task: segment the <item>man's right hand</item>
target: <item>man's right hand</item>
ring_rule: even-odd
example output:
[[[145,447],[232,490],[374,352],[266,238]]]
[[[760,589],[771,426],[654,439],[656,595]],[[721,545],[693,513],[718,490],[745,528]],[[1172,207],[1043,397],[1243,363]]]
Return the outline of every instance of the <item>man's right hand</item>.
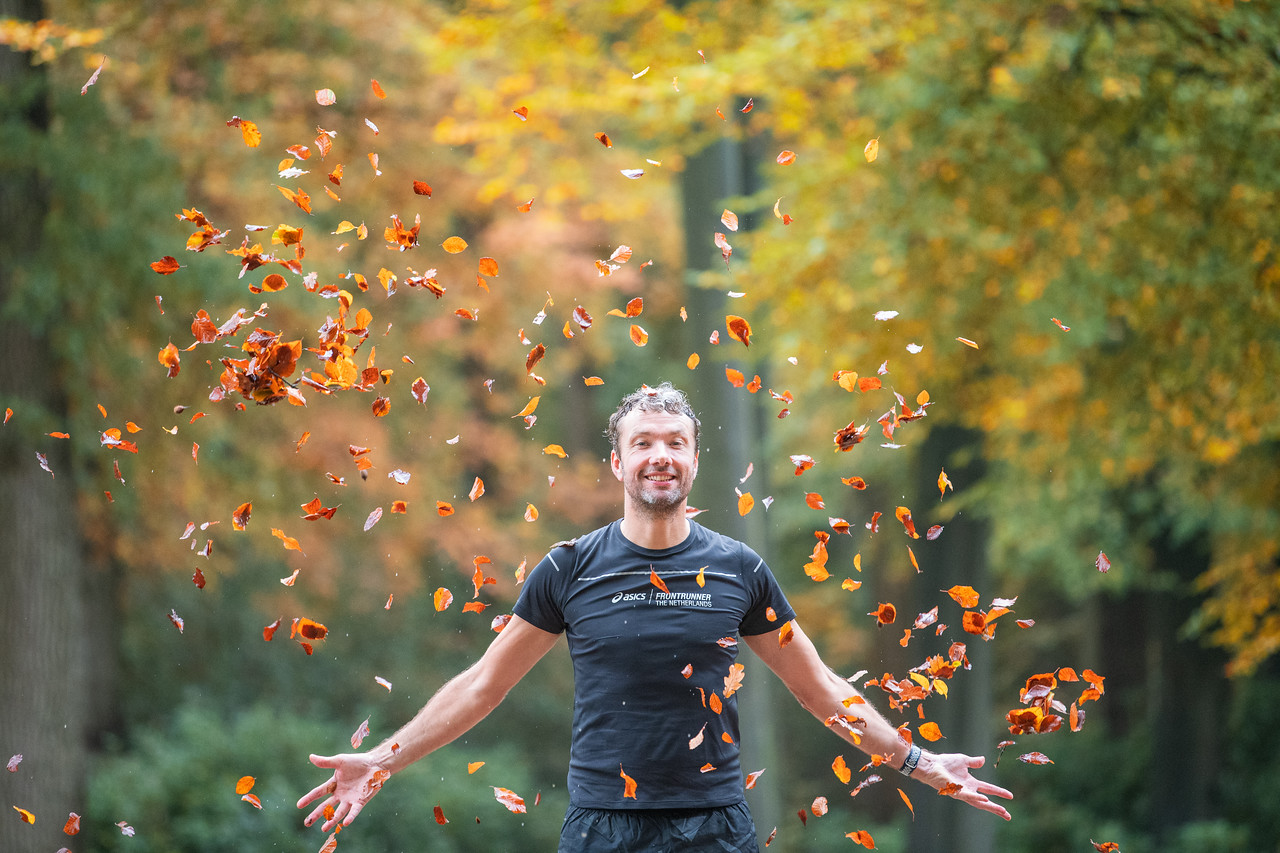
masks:
[[[368,753],[327,756],[310,755],[310,761],[317,767],[334,770],[328,781],[316,787],[298,801],[297,807],[302,808],[316,800],[321,800],[303,822],[308,827],[332,808],[321,828],[325,833],[341,822],[344,827],[351,823],[391,774],[372,759]]]

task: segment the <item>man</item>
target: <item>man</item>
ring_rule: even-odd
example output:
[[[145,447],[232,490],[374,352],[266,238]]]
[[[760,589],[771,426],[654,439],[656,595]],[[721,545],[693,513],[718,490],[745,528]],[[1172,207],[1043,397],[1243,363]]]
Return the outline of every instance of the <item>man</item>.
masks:
[[[682,392],[665,383],[629,394],[608,421],[612,471],[624,487],[624,517],[577,540],[554,547],[528,577],[509,622],[476,664],[444,685],[409,723],[369,753],[310,757],[315,766],[334,770],[332,778],[300,799],[297,807],[320,801],[304,822],[309,826],[332,807],[322,830],[351,822],[388,777],[460,736],[498,706],[508,692],[566,631],[575,674],[575,703],[568,782],[570,800],[559,851],[757,851],[756,832],[744,800],[738,754],[736,637],[740,637],[778,675],[805,708],[867,754],[973,806],[1009,819],[1008,810],[988,797],[1010,798],[1012,793],[971,776],[984,758],[926,752],[910,744],[845,681],[823,664],[765,562],[748,547],[688,519],[685,502],[697,473],[700,423]]]

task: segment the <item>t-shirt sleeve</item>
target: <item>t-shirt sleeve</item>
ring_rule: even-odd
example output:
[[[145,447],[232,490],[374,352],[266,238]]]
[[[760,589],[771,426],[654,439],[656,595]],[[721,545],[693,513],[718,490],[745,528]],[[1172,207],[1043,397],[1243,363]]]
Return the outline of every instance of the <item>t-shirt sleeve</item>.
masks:
[[[538,628],[553,633],[561,633],[566,629],[560,593],[573,567],[575,554],[571,547],[559,547],[554,549],[543,558],[529,575],[513,608],[513,613]]]
[[[795,617],[795,613],[770,569],[763,559],[750,548],[742,545],[742,565],[743,577],[751,597],[751,602],[740,625],[740,634],[747,636],[769,633],[780,628]],[[773,618],[768,614],[771,607],[773,612]]]

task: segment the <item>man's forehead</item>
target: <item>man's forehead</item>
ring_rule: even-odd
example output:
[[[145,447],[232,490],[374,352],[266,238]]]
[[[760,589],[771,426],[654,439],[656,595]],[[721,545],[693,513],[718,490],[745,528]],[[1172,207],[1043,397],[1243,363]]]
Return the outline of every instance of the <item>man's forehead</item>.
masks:
[[[634,409],[626,414],[619,422],[619,433],[625,436],[633,436],[639,434],[681,434],[691,439],[694,434],[694,423],[687,415],[663,411],[649,411]]]

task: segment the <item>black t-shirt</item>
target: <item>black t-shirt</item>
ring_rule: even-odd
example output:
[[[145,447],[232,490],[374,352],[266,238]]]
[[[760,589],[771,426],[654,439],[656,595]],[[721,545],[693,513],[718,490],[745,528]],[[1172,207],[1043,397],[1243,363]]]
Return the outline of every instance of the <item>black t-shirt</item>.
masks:
[[[737,637],[771,632],[795,616],[766,563],[750,547],[690,521],[691,532],[684,542],[668,550],[646,550],[625,539],[617,521],[553,550],[533,569],[514,608],[515,614],[547,632],[566,631],[575,675],[575,703],[568,784],[572,804],[589,808],[709,808],[740,802],[743,796],[736,694],[725,698],[725,681],[737,656]],[[626,798],[623,771],[636,782],[635,798]],[[651,581],[651,571],[668,587],[665,593]],[[702,732],[701,744],[691,749],[689,742]],[[742,673],[748,680],[762,673]]]

